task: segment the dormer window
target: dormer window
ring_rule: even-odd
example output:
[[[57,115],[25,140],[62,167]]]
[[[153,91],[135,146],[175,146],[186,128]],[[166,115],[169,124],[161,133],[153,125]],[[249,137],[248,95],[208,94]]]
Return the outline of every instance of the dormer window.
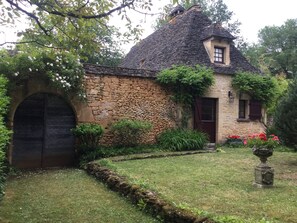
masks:
[[[203,42],[205,49],[208,54],[211,63],[213,63],[217,65],[218,66],[230,66],[231,63],[230,58],[230,52],[232,41],[236,38],[233,36],[219,24],[217,23],[218,24],[213,24],[205,28],[202,34],[201,35],[201,39]]]
[[[218,47],[214,47],[214,62],[217,63],[224,63],[224,48]]]

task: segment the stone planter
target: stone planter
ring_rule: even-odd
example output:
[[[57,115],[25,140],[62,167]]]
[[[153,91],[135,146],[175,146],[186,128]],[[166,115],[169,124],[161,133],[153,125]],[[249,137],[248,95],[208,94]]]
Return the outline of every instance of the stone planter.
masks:
[[[243,141],[240,139],[235,139],[237,138],[233,139],[230,138],[226,140],[225,144],[232,147],[238,147],[243,146]]]
[[[253,147],[253,154],[260,158],[261,163],[255,167],[255,179],[254,186],[262,188],[269,188],[273,186],[274,178],[274,169],[267,164],[267,158],[273,155],[273,149],[265,147]]]

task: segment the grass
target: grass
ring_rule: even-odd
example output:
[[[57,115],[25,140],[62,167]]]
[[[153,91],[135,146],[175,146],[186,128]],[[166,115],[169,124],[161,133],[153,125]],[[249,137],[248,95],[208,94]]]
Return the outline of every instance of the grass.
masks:
[[[240,149],[224,149],[226,152],[216,153],[209,153],[177,157],[171,157],[155,159],[135,160],[114,163],[119,173],[128,176],[135,182],[139,182],[157,191],[167,200],[173,202],[178,206],[204,213],[209,213],[215,216],[222,216],[230,219],[232,215],[244,222],[267,222],[262,219],[266,219],[270,222],[297,222],[297,153],[277,152],[269,159],[269,164],[275,168],[275,177],[274,188],[270,189],[260,189],[252,186],[254,178],[253,172],[255,167],[259,162],[258,158],[253,155],[249,149],[242,148]],[[240,222],[236,220],[232,222]]]
[[[67,223],[74,222],[84,223],[99,222],[106,222],[110,223],[127,222],[131,223],[138,222],[145,222],[149,223],[157,221],[134,207],[130,202],[111,191],[102,184],[86,174],[84,171],[76,169],[65,169],[63,170],[55,170],[23,173],[16,177],[10,178],[7,183],[6,190],[6,195],[0,205],[0,222],[22,223],[46,222],[54,223],[59,222]]]

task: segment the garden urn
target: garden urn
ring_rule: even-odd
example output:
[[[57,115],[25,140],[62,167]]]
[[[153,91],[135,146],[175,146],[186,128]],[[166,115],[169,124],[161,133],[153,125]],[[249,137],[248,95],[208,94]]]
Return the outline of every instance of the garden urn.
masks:
[[[255,180],[254,185],[257,187],[264,188],[268,188],[273,186],[274,176],[274,169],[267,164],[267,158],[273,155],[273,150],[272,148],[268,148],[264,146],[262,147],[258,147],[254,146],[253,149],[253,154],[260,158],[260,164],[256,166],[255,171]]]

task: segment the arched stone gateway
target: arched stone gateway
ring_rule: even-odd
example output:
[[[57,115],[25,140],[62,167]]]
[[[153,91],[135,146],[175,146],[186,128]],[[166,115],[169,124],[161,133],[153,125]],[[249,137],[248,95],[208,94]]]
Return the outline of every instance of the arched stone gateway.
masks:
[[[19,168],[37,168],[56,167],[69,166],[73,165],[75,160],[74,143],[74,138],[70,130],[76,125],[75,115],[71,107],[59,96],[53,94],[43,93],[37,93],[26,98],[18,107],[14,115],[13,128],[13,140],[12,161],[12,165]]]

